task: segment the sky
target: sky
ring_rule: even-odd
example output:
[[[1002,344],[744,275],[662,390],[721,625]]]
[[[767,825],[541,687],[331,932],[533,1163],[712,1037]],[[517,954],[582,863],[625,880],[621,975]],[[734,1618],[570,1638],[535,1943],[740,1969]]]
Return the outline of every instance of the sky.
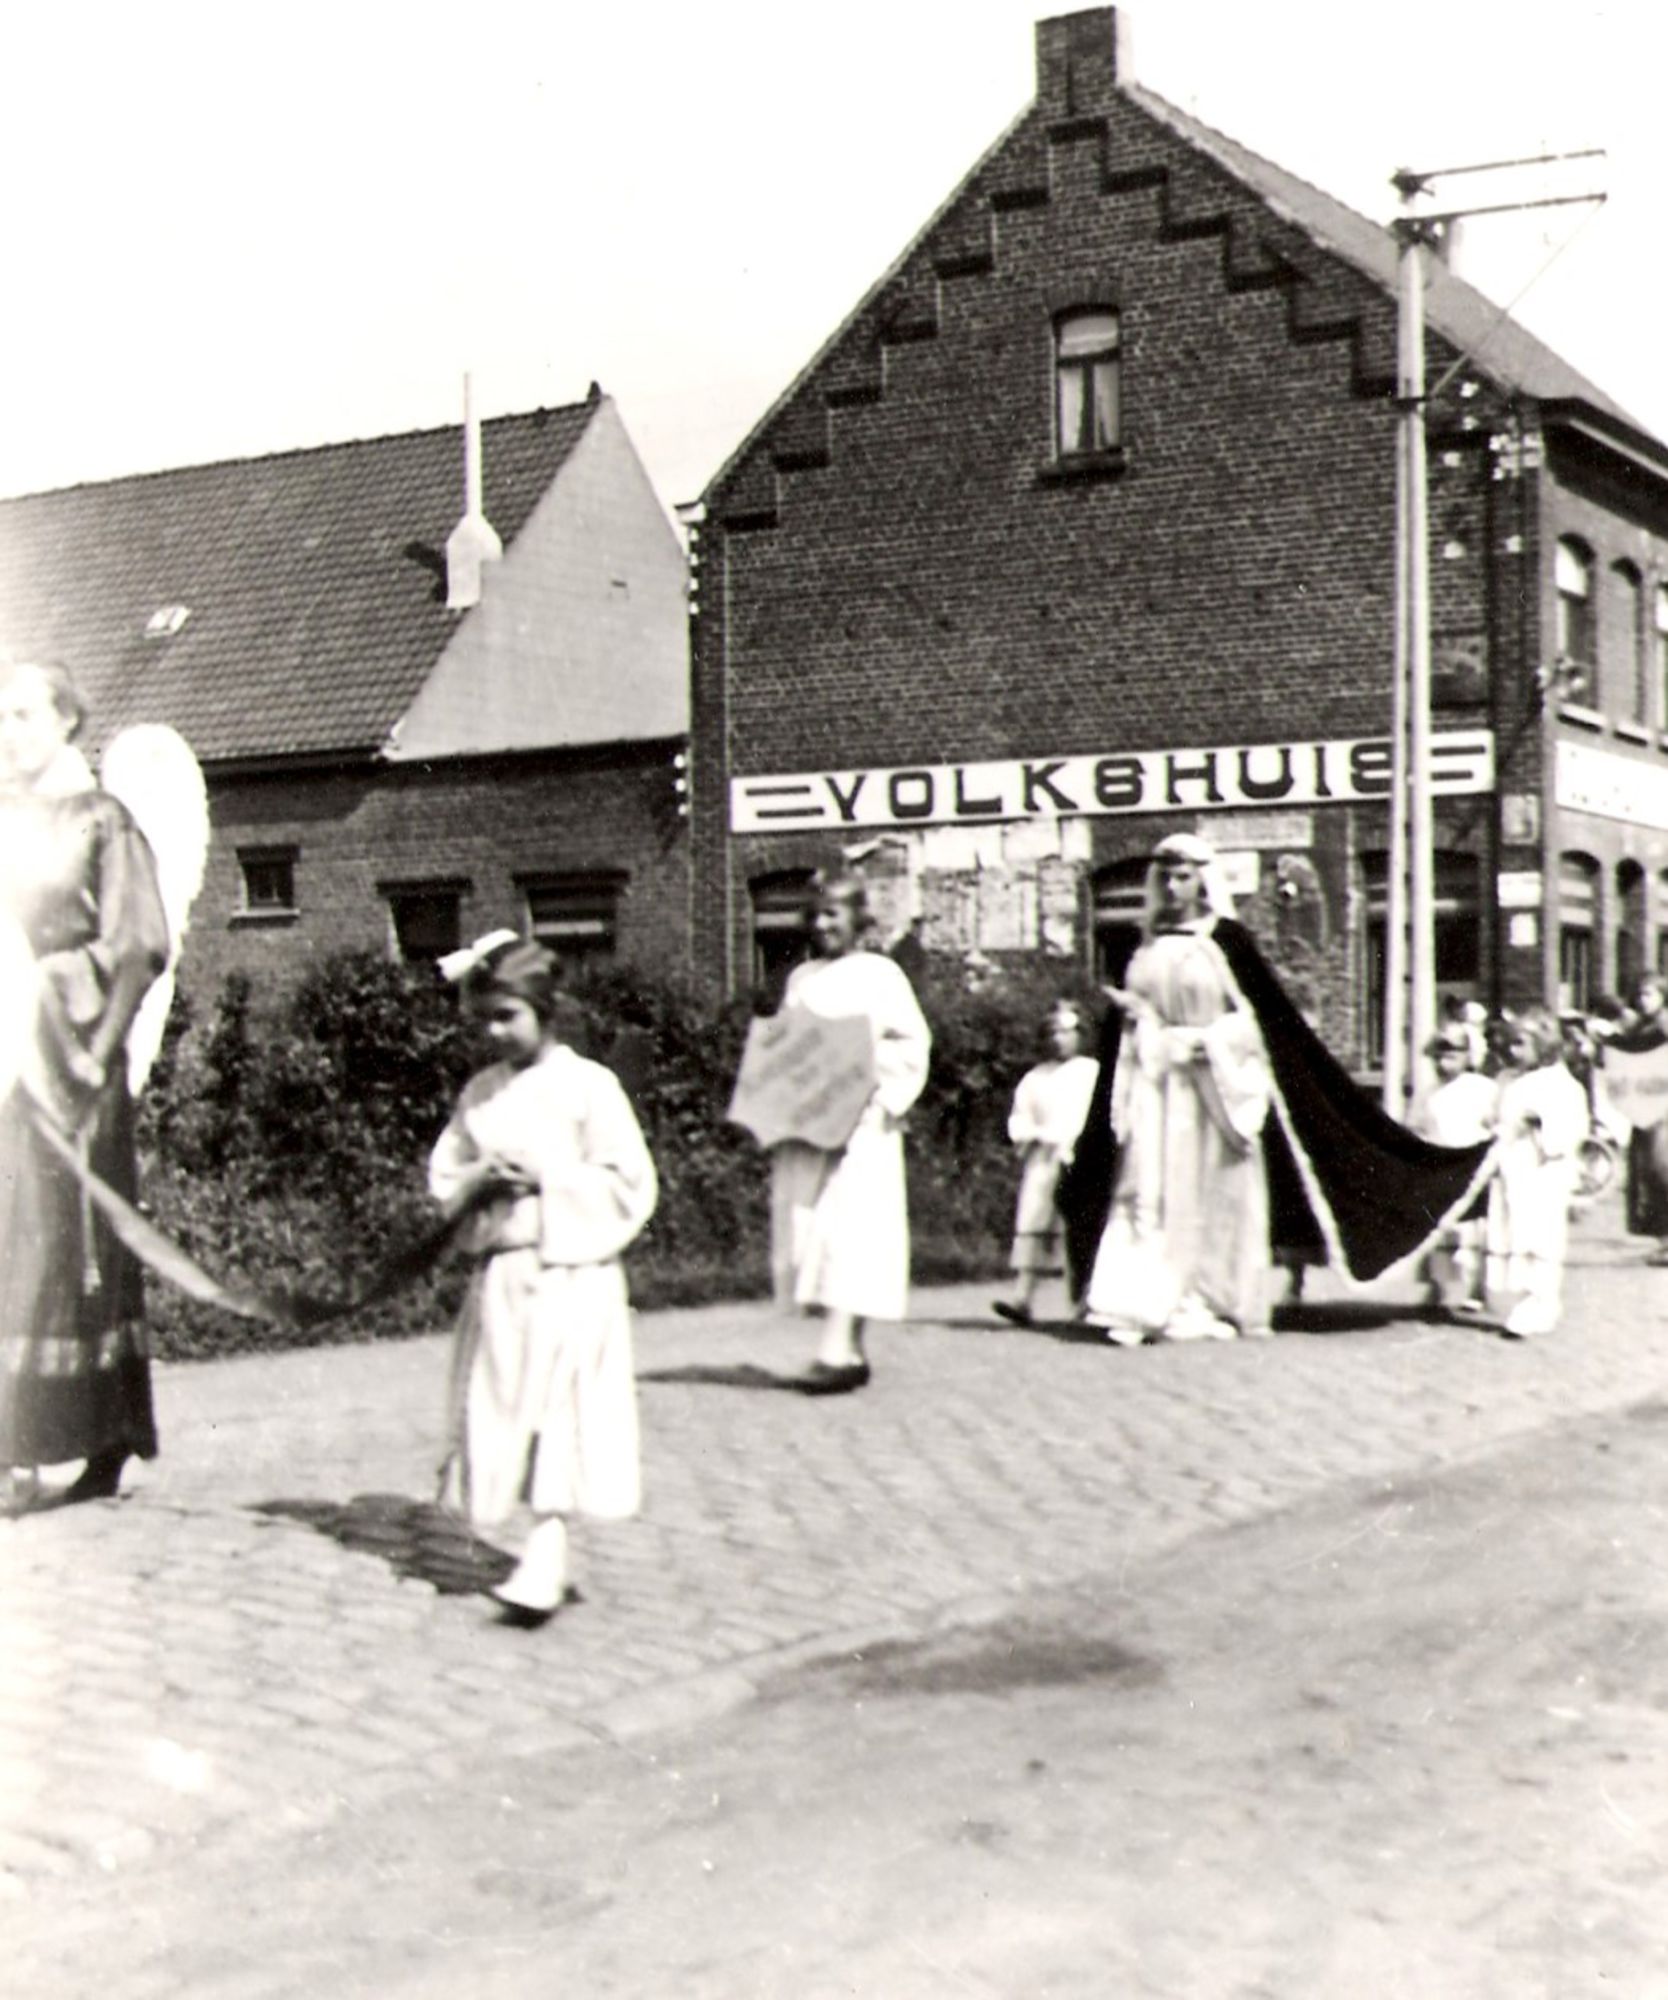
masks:
[[[0,83],[0,176],[10,189],[7,310],[0,314],[0,491],[13,492],[457,421],[466,368],[484,415],[580,400],[594,379],[613,397],[667,507],[690,501],[1033,93],[1032,27],[1049,0],[644,0],[580,7],[567,0],[289,0],[281,7],[86,0],[10,13]],[[1517,314],[1648,427],[1668,437],[1659,208],[1668,183],[1668,9],[1651,0],[1408,0],[1378,9],[1325,0],[1134,0],[1121,11],[1130,67],[1150,89],[1376,218],[1394,212],[1390,173],[1601,146],[1607,157],[1558,169],[1563,192],[1603,187],[1607,203],[1465,224],[1456,266]],[[1528,175],[1439,184],[1442,207],[1536,190]]]

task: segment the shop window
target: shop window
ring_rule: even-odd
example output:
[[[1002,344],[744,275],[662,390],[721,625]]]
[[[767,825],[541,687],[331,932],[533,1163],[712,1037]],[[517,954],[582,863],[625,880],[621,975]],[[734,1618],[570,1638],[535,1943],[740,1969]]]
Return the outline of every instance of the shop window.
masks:
[[[1056,450],[1061,459],[1106,455],[1121,444],[1120,321],[1116,311],[1100,310],[1068,313],[1055,322]]]
[[[1649,680],[1644,625],[1643,578],[1634,564],[1624,561],[1614,565],[1611,572],[1614,589],[1616,620],[1619,629],[1618,662],[1626,716],[1636,723],[1645,725],[1649,718]]]
[[[462,903],[470,883],[460,880],[439,880],[379,884],[388,908],[391,939],[395,956],[402,962],[412,964],[430,963],[462,946]]]
[[[1116,862],[1097,872],[1094,878],[1094,951],[1096,976],[1103,984],[1122,985],[1133,952],[1140,943],[1147,913],[1146,886],[1150,860],[1145,855]]]
[[[238,857],[242,886],[242,905],[239,914],[249,918],[291,917],[297,914],[296,889],[296,866],[299,851],[293,847],[239,848]]]
[[[1593,594],[1594,559],[1591,550],[1573,537],[1558,542],[1555,556],[1556,612],[1556,647],[1559,664],[1567,669],[1566,687],[1571,699],[1588,704],[1596,699],[1596,618]]]
[[[809,916],[815,897],[815,879],[810,869],[797,869],[753,878],[749,885],[753,930],[753,977],[762,1000],[774,1008],[793,968],[809,955],[810,946]]]
[[[626,877],[613,874],[577,874],[523,877],[518,881],[524,897],[528,935],[554,952],[560,966],[569,971],[612,959],[617,953],[619,912]]]
[[[1476,857],[1455,851],[1439,850],[1433,854],[1433,941],[1435,998],[1439,1013],[1445,1001],[1473,1001],[1479,997],[1481,976],[1481,864]],[[1363,880],[1367,901],[1365,972],[1362,992],[1363,1016],[1361,1042],[1369,1068],[1383,1067],[1388,927],[1388,855],[1380,849],[1362,855]]]
[[[1594,937],[1600,864],[1589,855],[1568,852],[1559,859],[1559,940],[1558,1005],[1561,1012],[1586,1012],[1595,998],[1595,960]]]

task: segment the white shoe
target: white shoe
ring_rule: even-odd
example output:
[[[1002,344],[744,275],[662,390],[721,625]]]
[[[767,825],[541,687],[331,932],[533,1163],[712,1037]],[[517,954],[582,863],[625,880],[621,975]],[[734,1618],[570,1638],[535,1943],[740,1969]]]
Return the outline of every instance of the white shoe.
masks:
[[[536,1616],[552,1616],[561,1606],[566,1578],[567,1537],[565,1525],[561,1520],[546,1520],[535,1527],[514,1572],[490,1594],[506,1609]]]
[[[1144,1343],[1146,1336],[1145,1329],[1128,1323],[1110,1323],[1092,1319],[1090,1323],[1100,1326],[1108,1342],[1121,1347],[1138,1347]]]
[[[1236,1328],[1230,1323],[1211,1312],[1199,1299],[1193,1298],[1183,1302],[1164,1324],[1160,1337],[1166,1341],[1182,1341],[1206,1339],[1230,1340],[1236,1337]]]

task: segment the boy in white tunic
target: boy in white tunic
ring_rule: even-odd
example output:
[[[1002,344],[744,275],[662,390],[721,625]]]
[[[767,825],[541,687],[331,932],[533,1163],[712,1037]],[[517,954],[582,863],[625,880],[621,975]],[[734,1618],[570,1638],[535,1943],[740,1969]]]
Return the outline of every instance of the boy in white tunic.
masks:
[[[658,1195],[655,1169],[629,1102],[613,1073],[560,1043],[553,1027],[555,960],[543,947],[500,934],[442,963],[443,973],[462,981],[467,1005],[499,1059],[470,1080],[429,1162],[430,1190],[442,1204],[474,1208],[463,1242],[477,1261],[459,1325],[453,1365],[449,1448],[441,1497],[481,1529],[502,1528],[525,1500],[533,1522],[515,1572],[494,1593],[511,1623],[540,1624],[561,1606],[568,1578],[568,1514],[624,1519],[640,1506],[639,1442],[627,1291],[619,1255],[650,1218]]]
[[[1064,999],[1053,1006],[1045,1024],[1054,1055],[1026,1072],[1017,1085],[1008,1121],[1008,1138],[1020,1150],[1021,1172],[1010,1266],[1016,1277],[1015,1297],[994,1302],[994,1313],[1013,1324],[1030,1325],[1039,1281],[1063,1271],[1062,1227],[1055,1201],[1061,1170],[1083,1130],[1098,1073],[1097,1061],[1083,1052],[1088,1030],[1082,1006]]]

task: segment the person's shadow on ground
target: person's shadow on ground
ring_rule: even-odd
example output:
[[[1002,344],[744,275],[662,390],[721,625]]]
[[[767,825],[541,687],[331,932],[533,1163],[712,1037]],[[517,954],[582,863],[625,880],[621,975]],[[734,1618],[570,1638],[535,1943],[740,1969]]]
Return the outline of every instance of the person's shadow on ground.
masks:
[[[513,1557],[476,1537],[465,1523],[435,1504],[392,1494],[362,1494],[342,1503],[318,1500],[275,1500],[256,1504],[251,1511],[270,1520],[296,1522],[327,1536],[347,1548],[379,1556],[401,1577],[426,1582],[442,1595],[484,1594],[506,1578],[515,1566]]]
[[[1287,1300],[1273,1307],[1271,1321],[1276,1334],[1331,1335],[1357,1333],[1380,1329],[1423,1317],[1422,1309],[1360,1300]],[[937,1320],[935,1324],[957,1331],[1038,1336],[1060,1343],[1111,1347],[1103,1326],[1074,1317],[1037,1315],[1024,1324],[993,1314],[987,1318],[962,1317]]]
[[[782,1375],[750,1363],[723,1364],[692,1363],[638,1372],[638,1383],[663,1384],[687,1384],[803,1394],[805,1390],[806,1375]]]

